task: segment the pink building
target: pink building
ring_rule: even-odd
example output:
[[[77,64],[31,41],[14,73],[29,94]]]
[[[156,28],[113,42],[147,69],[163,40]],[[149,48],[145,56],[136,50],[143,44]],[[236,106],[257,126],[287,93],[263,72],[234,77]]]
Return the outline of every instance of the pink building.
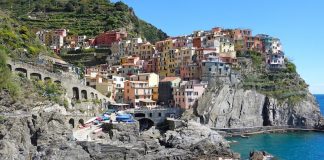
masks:
[[[174,90],[173,93],[174,100],[176,108],[177,107],[179,107],[183,109],[190,109],[198,99],[199,98],[203,95],[204,92],[207,87],[207,83],[202,83],[198,81],[184,81],[180,83],[180,87]]]
[[[200,79],[200,73],[201,69],[199,68],[202,68],[198,65],[194,63],[186,65],[184,65],[180,67],[180,75],[181,79],[186,80],[195,80]]]

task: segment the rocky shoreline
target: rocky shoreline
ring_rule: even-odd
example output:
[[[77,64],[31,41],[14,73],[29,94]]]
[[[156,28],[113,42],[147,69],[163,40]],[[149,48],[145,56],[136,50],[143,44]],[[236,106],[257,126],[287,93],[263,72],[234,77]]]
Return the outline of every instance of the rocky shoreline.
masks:
[[[215,86],[211,86],[210,88],[192,109],[184,113],[183,119],[189,120],[193,120],[217,129],[230,128],[248,128],[258,126],[262,127],[275,126],[292,126],[296,128],[318,129],[322,131],[324,124],[324,120],[321,114],[317,103],[314,96],[308,93],[303,100],[295,104],[290,104],[287,102],[280,102],[277,100],[252,90],[247,90],[234,88],[228,85],[221,86],[223,87]]]
[[[78,159],[82,160],[101,159],[157,159],[162,160],[166,159],[170,160],[193,159],[239,159],[239,154],[232,152],[229,148],[229,144],[221,135],[207,127],[195,122],[185,122],[183,126],[175,129],[162,132],[154,128],[154,127],[144,132],[139,132],[139,123],[123,124],[108,124],[103,127],[103,132],[91,135],[93,141],[75,141],[73,137],[73,130],[66,120],[65,115],[58,110],[46,110],[53,106],[45,106],[41,109],[29,115],[23,116],[11,116],[3,117],[0,122],[0,155],[1,159],[8,159],[23,160],[27,159],[42,160],[46,159],[51,160],[59,159],[71,160]]]

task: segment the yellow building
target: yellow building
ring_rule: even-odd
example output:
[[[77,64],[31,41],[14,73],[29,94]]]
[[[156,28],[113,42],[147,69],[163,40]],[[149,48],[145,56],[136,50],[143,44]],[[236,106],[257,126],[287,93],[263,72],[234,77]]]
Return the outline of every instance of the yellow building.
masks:
[[[158,91],[159,79],[159,75],[155,73],[138,73],[140,74],[130,76],[130,81],[139,81],[148,82],[148,85],[151,89],[152,87],[152,100],[157,101],[158,99]]]
[[[154,45],[150,44],[152,43],[146,42],[148,43],[141,44],[139,48],[139,54],[138,56],[143,60],[150,60],[153,56],[154,52],[155,54],[155,49]]]
[[[95,74],[85,75],[86,81],[87,86],[89,86],[97,90],[104,95],[105,95],[109,98],[112,98],[115,88],[113,80],[104,78],[98,74],[94,73]]]

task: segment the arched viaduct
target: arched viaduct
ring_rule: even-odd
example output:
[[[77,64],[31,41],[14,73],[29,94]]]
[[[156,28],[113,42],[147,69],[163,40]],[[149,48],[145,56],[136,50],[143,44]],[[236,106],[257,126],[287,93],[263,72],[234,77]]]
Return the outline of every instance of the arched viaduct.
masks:
[[[11,71],[19,73],[25,76],[29,79],[36,79],[45,81],[50,80],[56,83],[60,83],[66,90],[67,92],[67,96],[71,99],[80,100],[82,103],[82,100],[99,100],[101,103],[101,105],[106,105],[107,103],[111,103],[114,101],[113,100],[105,96],[95,89],[85,85],[85,83],[79,79],[78,78],[77,76],[70,73],[62,72],[64,73],[56,73],[50,72],[38,66],[22,62],[18,62],[8,61],[8,66]]]
[[[148,109],[144,108],[140,109],[133,109],[127,110],[127,112],[133,114],[134,118],[139,121],[141,130],[150,128],[151,126],[155,125],[155,126],[160,124],[166,121],[167,118],[172,117],[174,118],[180,115],[181,110],[177,108],[165,108],[161,107],[161,108]]]

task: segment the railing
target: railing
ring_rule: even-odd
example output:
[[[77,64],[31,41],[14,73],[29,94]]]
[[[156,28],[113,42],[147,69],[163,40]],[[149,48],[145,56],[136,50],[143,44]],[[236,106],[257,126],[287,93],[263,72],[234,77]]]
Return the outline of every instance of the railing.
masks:
[[[260,133],[273,131],[290,130],[317,130],[312,127],[308,126],[296,126],[288,125],[284,125],[282,126],[262,126],[250,127],[232,128],[211,128],[212,130],[225,131],[229,133],[236,134],[241,134],[256,133]]]

